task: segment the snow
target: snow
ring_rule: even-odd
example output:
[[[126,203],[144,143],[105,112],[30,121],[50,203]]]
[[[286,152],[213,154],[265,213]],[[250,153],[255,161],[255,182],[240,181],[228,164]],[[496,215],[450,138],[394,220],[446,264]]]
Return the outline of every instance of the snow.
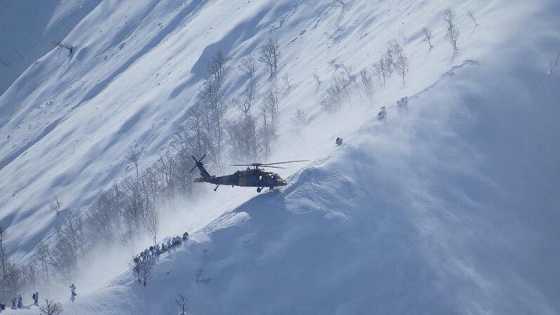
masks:
[[[165,215],[160,224],[162,237],[191,233],[188,243],[160,256],[146,288],[138,284],[129,266],[132,256],[151,244],[148,235],[129,246],[116,245],[90,253],[75,282],[78,294],[75,303],[69,301],[68,283],[39,288],[41,297],[61,301],[66,314],[176,314],[179,293],[188,297],[189,314],[496,314],[560,314],[560,165],[559,126],[560,72],[548,76],[547,61],[560,51],[560,5],[554,0],[522,1],[422,1],[400,0],[370,1],[165,1],[146,0],[133,2],[107,1],[46,1],[38,25],[25,24],[26,31],[2,30],[0,36],[13,40],[37,60],[16,62],[0,86],[9,86],[0,98],[0,224],[8,227],[7,249],[15,261],[28,262],[38,241],[52,234],[57,219],[48,206],[55,196],[61,200],[65,211],[81,211],[105,188],[132,172],[124,156],[131,145],[142,148],[141,167],[148,167],[164,150],[193,105],[210,57],[220,48],[232,59],[226,86],[233,95],[239,84],[235,65],[273,36],[279,40],[283,54],[278,82],[281,92],[279,141],[270,161],[309,159],[279,172],[290,184],[284,189],[258,194],[252,189],[202,186],[203,193],[194,200],[179,199],[161,209]],[[336,113],[324,112],[318,102],[335,75],[349,69],[353,75],[377,61],[392,40],[400,43],[411,63],[405,86],[396,75],[375,92],[373,103],[354,94]],[[448,7],[456,10],[460,51],[454,52],[444,37],[445,27],[441,12]],[[14,1],[1,3],[10,16],[5,25],[19,26],[22,19],[40,16],[18,8]],[[62,41],[77,45],[74,55],[58,47],[49,51],[50,32],[69,35]],[[304,110],[310,119],[303,127],[295,129],[291,119],[298,108]],[[422,41],[420,31],[424,25],[435,30],[432,50]],[[1,45],[2,58],[13,58],[13,45]],[[259,71],[262,91],[267,87],[267,71]],[[387,119],[376,119],[380,106],[387,106]],[[2,312],[8,314],[36,314],[33,309]],[[474,11],[479,27],[470,20],[467,10]],[[401,97],[408,97],[407,106],[396,105]],[[335,137],[343,137],[343,146],[334,145]]]

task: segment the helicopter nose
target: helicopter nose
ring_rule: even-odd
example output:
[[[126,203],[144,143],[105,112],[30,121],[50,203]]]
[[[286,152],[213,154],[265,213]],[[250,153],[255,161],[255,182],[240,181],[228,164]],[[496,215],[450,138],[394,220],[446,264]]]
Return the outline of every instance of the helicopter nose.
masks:
[[[287,184],[286,180],[282,179],[280,179],[278,180],[279,186],[286,186]]]

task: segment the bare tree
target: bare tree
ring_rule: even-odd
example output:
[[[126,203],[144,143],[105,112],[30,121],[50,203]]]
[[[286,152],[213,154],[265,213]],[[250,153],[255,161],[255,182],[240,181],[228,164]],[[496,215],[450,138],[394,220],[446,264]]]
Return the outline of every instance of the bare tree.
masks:
[[[48,283],[50,280],[50,266],[52,263],[52,259],[49,246],[42,241],[40,241],[37,245],[35,254],[38,261],[43,272],[43,277]]]
[[[370,102],[373,101],[374,87],[374,83],[370,73],[371,72],[367,70],[369,69],[362,69],[360,72],[360,89],[368,98]]]
[[[276,141],[278,137],[277,134],[277,125],[276,121],[274,117],[271,113],[270,106],[264,104],[261,108],[261,123],[258,131],[260,142],[260,146],[262,154],[266,161],[270,155],[272,148],[272,146]]]
[[[456,16],[455,12],[451,9],[445,9],[443,13],[444,20],[446,21],[448,28],[450,28],[454,26],[455,24],[455,20]]]
[[[225,56],[220,48],[213,56],[209,64],[208,65],[208,69],[209,75],[215,79],[216,80],[222,82],[225,73],[225,69],[226,65],[228,59],[226,55]]]
[[[192,135],[185,128],[181,126],[174,136],[175,140],[173,145],[177,151],[174,159],[175,170],[174,174],[175,180],[177,186],[178,192],[185,194],[192,192],[192,186],[193,180],[191,172],[189,170],[192,162],[191,157],[194,150],[194,143]],[[153,184],[159,190],[163,190],[165,187],[159,187],[159,176],[156,168],[154,168],[153,173],[149,175],[157,182]]]
[[[240,100],[235,101],[237,107],[243,112],[244,116],[246,116],[250,110],[257,92],[256,89],[256,68],[254,60],[252,56],[249,56],[241,61],[241,69],[244,74],[245,84]]]
[[[560,53],[557,53],[556,56],[554,56],[549,59],[548,68],[548,75],[551,76],[552,76],[560,64]]]
[[[350,79],[345,74],[341,73],[334,76],[333,80],[329,86],[324,92],[321,99],[321,106],[327,111],[333,112],[339,109],[342,105],[344,101],[350,99],[350,87],[351,83]]]
[[[403,53],[398,55],[395,62],[395,66],[394,66],[396,71],[402,78],[403,86],[405,83],[405,78],[409,71],[409,64],[408,59]]]
[[[124,209],[123,197],[116,183],[112,188],[102,192],[89,209],[89,215],[86,226],[89,228],[89,234],[91,239],[100,242],[110,242],[114,240],[117,235],[120,225],[122,217],[122,209]]]
[[[179,307],[181,312],[180,311],[180,315],[187,315],[187,310],[188,310],[187,306],[188,298],[187,298],[182,294],[181,294],[178,296],[180,297],[175,300]]]
[[[454,11],[450,9],[446,9],[443,14],[444,20],[446,21],[447,25],[447,30],[446,37],[452,45],[454,50],[456,51],[458,50],[458,46],[457,44],[460,33],[455,24],[455,21],[456,15]]]
[[[398,74],[402,77],[403,84],[405,84],[405,78],[408,73],[409,69],[408,58],[407,58],[401,45],[395,41],[392,41],[389,45],[386,55],[386,60],[390,61],[390,65],[394,70]]]
[[[138,257],[134,258],[132,267],[134,272],[138,278],[138,282],[144,286],[147,286],[150,275],[152,269],[155,264],[155,260],[154,256],[147,256],[142,258]]]
[[[6,231],[1,225],[0,227],[0,262],[2,270],[2,276],[6,278],[6,273],[7,255],[4,246],[4,242],[6,235]]]
[[[394,41],[391,41],[391,43],[389,43],[389,47],[387,47],[387,51],[385,53],[385,62],[387,70],[389,73],[389,75],[391,75],[394,69],[395,63],[397,56],[400,52],[402,50],[401,45]]]
[[[255,78],[256,74],[256,67],[254,59],[252,55],[249,55],[248,57],[241,60],[241,64],[240,67],[242,71],[248,79],[250,79]]]
[[[469,16],[475,25],[475,27],[478,27],[479,25],[477,22],[473,12],[469,9],[468,11],[467,9],[467,12]]]
[[[157,245],[157,239],[159,228],[159,215],[157,210],[156,207],[151,207],[150,211],[149,209],[147,224],[148,231],[154,243],[154,246]]]
[[[193,114],[190,119],[190,128],[187,139],[191,139],[193,153],[197,156],[201,156],[206,153],[211,151],[210,143],[209,134],[205,127],[206,123],[206,115],[202,107],[199,106],[194,109]]]
[[[378,62],[374,63],[373,65],[374,73],[377,75],[379,83],[385,86],[387,78],[390,76],[390,72],[388,68],[388,64],[385,59],[384,57],[381,57]]]
[[[62,306],[59,302],[55,302],[52,300],[47,299],[39,306],[40,314],[43,315],[58,315],[62,314],[63,310]]]
[[[272,121],[275,121],[277,116],[277,112],[279,108],[279,94],[278,90],[275,85],[276,84],[272,84],[266,94],[263,101],[263,110],[265,110]]]
[[[292,118],[292,123],[293,123],[296,130],[298,130],[306,125],[308,121],[308,119],[307,115],[304,110],[298,108]]]
[[[223,80],[227,58],[223,57],[215,56],[208,66],[209,76],[205,81],[201,90],[198,95],[200,103],[199,112],[194,114],[202,115],[199,127],[203,127],[199,131],[205,134],[205,145],[209,150],[214,162],[220,164],[223,146],[224,120],[223,116],[225,109],[223,98]],[[217,53],[221,54],[221,50]]]
[[[83,221],[78,215],[73,217],[66,217],[63,222],[56,227],[56,241],[50,254],[50,262],[64,279],[69,279],[78,268],[78,260],[88,251],[88,242],[84,234]]]
[[[277,72],[279,59],[281,55],[278,42],[276,39],[270,38],[267,43],[261,47],[261,55],[259,60],[264,63],[269,67],[270,73],[270,77],[274,77]]]
[[[164,156],[160,156],[160,158],[158,161],[158,167],[159,171],[162,176],[161,180],[164,187],[166,191],[166,196],[170,198],[174,198],[177,187],[176,177],[175,175],[177,172],[177,166],[174,159],[168,150]],[[152,200],[151,204],[155,204],[155,200]]]
[[[141,153],[141,152],[138,148],[131,146],[130,145],[126,153],[126,159],[133,163],[136,171],[136,179],[138,182],[139,176],[139,161]]]
[[[284,92],[282,93],[287,93],[291,88],[292,86],[290,81],[290,77],[289,73],[285,73],[283,77],[282,78],[283,85],[284,89]]]
[[[58,216],[60,213],[62,205],[58,198],[56,197],[55,196],[55,200],[50,203],[50,207],[53,212]]]
[[[152,206],[148,197],[141,191],[139,183],[135,180],[128,178],[123,184],[126,195],[124,200],[123,211],[124,220],[127,230],[127,238],[133,237],[138,232],[141,225],[147,217],[149,207]]]
[[[20,293],[26,284],[26,281],[24,271],[20,266],[14,263],[10,263],[8,262],[5,267],[5,271],[6,275],[0,278],[0,296],[15,296]]]
[[[428,43],[429,44],[429,48],[432,49],[433,47],[432,41],[433,37],[433,32],[430,28],[426,27],[425,27],[421,30],[423,37],[423,41]]]
[[[313,75],[312,75],[316,82],[317,86],[317,88],[321,85],[321,81],[319,76],[317,72],[317,69],[315,69],[313,73]]]

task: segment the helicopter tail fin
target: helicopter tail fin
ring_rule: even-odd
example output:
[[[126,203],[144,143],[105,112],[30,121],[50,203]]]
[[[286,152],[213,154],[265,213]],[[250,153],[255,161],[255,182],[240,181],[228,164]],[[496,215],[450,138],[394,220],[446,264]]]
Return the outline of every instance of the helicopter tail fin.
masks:
[[[208,179],[212,177],[204,167],[204,163],[202,161],[206,155],[205,153],[198,161],[194,156],[190,156],[194,159],[195,163],[195,166],[191,169],[191,173],[196,168],[198,168],[201,176],[203,177],[195,179],[195,182],[203,182]]]

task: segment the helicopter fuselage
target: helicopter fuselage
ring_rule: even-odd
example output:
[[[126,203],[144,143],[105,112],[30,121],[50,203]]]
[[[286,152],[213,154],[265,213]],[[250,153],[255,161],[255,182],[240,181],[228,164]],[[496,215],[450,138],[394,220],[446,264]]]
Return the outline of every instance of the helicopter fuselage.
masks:
[[[241,171],[238,171],[230,175],[220,176],[211,176],[208,178],[199,178],[195,179],[195,182],[207,182],[219,185],[227,185],[247,187],[268,187],[272,188],[278,186],[284,186],[287,184],[285,180],[275,173],[262,170],[263,169],[249,169]]]
[[[221,185],[226,185],[248,187],[257,187],[257,192],[261,192],[263,188],[268,187],[271,189],[278,186],[284,186],[288,183],[279,175],[277,173],[266,171],[259,167],[266,164],[256,163],[252,164],[253,168],[249,167],[244,170],[239,170],[232,174],[221,176],[210,175],[204,167],[202,160],[204,156],[198,161],[194,156],[192,157],[195,161],[195,167],[199,169],[201,177],[194,180],[196,182],[205,182],[215,184],[216,186],[215,191]],[[298,161],[290,161],[288,162],[278,162],[273,164],[300,162]]]

